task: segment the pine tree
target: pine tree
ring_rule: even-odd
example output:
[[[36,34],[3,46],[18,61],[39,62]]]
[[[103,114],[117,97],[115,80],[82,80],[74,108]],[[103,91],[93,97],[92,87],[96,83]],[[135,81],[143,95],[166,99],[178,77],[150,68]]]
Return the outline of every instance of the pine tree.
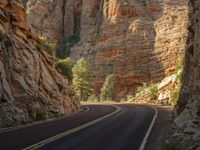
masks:
[[[77,62],[73,68],[72,70],[73,74],[73,84],[75,88],[76,93],[79,97],[80,95],[81,100],[87,100],[90,95],[91,95],[93,90],[92,89],[91,74],[89,70],[89,68],[87,62],[83,59],[85,58],[81,58],[81,59],[77,61]]]
[[[102,101],[107,100],[113,100],[114,98],[114,91],[115,77],[112,73],[111,75],[108,75],[105,80],[105,81],[101,90],[100,100]]]

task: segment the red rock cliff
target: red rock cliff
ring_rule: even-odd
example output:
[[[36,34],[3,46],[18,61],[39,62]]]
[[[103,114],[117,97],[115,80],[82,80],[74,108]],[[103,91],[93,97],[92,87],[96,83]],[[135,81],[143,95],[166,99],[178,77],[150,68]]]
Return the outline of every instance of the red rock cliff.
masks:
[[[46,7],[38,14],[44,14],[41,12],[53,12],[49,15],[43,15],[37,19],[44,21],[45,16],[49,16],[45,19],[46,24],[52,23],[55,26],[63,27],[65,36],[73,35],[76,29],[80,28],[80,42],[71,49],[71,56],[74,62],[78,59],[83,56],[90,62],[94,80],[95,90],[98,94],[106,76],[109,74],[113,74],[117,77],[116,90],[117,99],[129,94],[132,94],[135,88],[145,82],[158,81],[164,77],[169,70],[173,70],[177,58],[184,50],[187,33],[186,29],[188,18],[188,11],[187,0],[147,0],[143,1],[137,0],[84,0],[66,0],[58,3],[62,3],[63,12],[59,15],[55,15],[57,11],[61,12],[60,10],[61,6],[59,4],[55,5],[57,9],[53,11],[48,10],[58,1],[50,1],[45,3],[39,2],[40,7]],[[39,6],[33,5],[33,11],[30,15],[30,18],[36,15]],[[34,27],[40,25],[45,26],[45,23],[33,22],[32,23]],[[55,27],[55,30],[42,33],[48,36],[52,33],[57,33]],[[64,22],[64,27],[59,24],[60,22]],[[59,19],[63,21],[55,21],[55,19]],[[34,29],[41,31],[39,27]]]
[[[65,79],[55,70],[53,58],[40,48],[38,41],[38,38],[32,31],[26,22],[26,14],[24,9],[19,1],[0,0],[0,5],[0,126],[11,125],[14,123],[21,123],[36,119],[36,117],[38,110],[42,110],[47,113],[47,117],[51,117],[60,114],[70,113],[79,109],[79,102],[76,97],[73,89]]]

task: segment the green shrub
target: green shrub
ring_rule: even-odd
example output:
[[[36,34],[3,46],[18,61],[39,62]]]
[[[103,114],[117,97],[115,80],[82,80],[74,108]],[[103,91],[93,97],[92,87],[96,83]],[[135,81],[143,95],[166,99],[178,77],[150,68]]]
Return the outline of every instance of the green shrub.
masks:
[[[175,88],[175,89],[171,91],[170,96],[171,101],[172,105],[176,105],[179,97],[180,87],[180,85],[176,85],[179,86]]]
[[[96,94],[93,94],[89,96],[88,100],[94,102],[98,102],[99,101],[99,97],[97,96],[94,95]]]
[[[128,95],[127,98],[128,103],[129,102],[133,100],[134,98],[134,96],[132,95]]]
[[[100,100],[102,101],[109,100],[113,100],[114,98],[114,89],[115,81],[115,77],[112,73],[110,76],[109,74],[106,78],[102,88],[101,87],[101,91]]]
[[[151,96],[153,98],[157,97],[158,91],[158,85],[154,83],[153,83],[149,85],[148,86],[145,82],[143,85],[144,86],[138,87],[136,92],[139,93],[140,93],[140,95],[150,94],[148,95]]]
[[[40,107],[37,111],[36,115],[36,119],[37,121],[46,119],[47,115],[47,111],[46,113],[45,109],[41,108]]]
[[[64,59],[58,60],[58,62],[56,64],[56,68],[62,75],[66,76],[70,79],[72,79],[72,71],[71,60],[69,57]]]
[[[47,42],[45,38],[43,37],[39,37],[39,42],[42,49],[46,51],[46,52],[52,56],[54,56],[54,55],[55,51],[54,53],[55,49],[55,48],[53,44]]]
[[[163,144],[162,149],[163,150],[183,150],[181,146],[178,144],[174,142],[167,142]]]
[[[176,70],[178,70],[178,71],[183,69],[183,63],[184,65],[183,60],[183,56],[182,55],[177,59],[176,66]]]
[[[143,86],[138,87],[136,91],[137,93],[141,93],[144,94],[146,89],[147,89],[147,84],[145,83],[143,83]]]
[[[188,150],[190,146],[191,147],[193,144],[194,146],[194,142],[190,139],[185,140],[184,142],[178,141],[175,140],[177,139],[172,139],[174,140],[166,141],[162,144],[162,150]]]
[[[157,97],[158,91],[158,85],[156,84],[150,84],[149,88],[151,96],[153,97]]]

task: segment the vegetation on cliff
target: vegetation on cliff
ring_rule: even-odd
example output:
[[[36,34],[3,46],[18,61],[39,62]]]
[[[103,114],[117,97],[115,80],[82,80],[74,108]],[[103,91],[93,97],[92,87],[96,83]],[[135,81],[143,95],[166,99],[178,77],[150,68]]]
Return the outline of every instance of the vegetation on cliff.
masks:
[[[45,37],[39,37],[39,41],[41,49],[45,50],[46,52],[52,56],[56,55],[55,54],[55,46],[51,43],[48,42]]]
[[[68,77],[71,81],[73,77],[72,72],[71,58],[68,57],[64,59],[59,59],[56,64],[56,68],[62,75]]]
[[[115,97],[114,92],[115,78],[115,77],[112,73],[110,76],[109,74],[106,78],[102,88],[101,87],[101,92],[100,99],[101,101],[110,100],[114,100],[114,95]]]
[[[81,59],[77,61],[77,62],[74,66],[72,70],[73,74],[73,84],[75,88],[76,94],[81,97],[79,98],[82,100],[87,100],[92,93],[93,90],[92,89],[91,75],[87,62],[83,59],[85,58],[81,58]]]

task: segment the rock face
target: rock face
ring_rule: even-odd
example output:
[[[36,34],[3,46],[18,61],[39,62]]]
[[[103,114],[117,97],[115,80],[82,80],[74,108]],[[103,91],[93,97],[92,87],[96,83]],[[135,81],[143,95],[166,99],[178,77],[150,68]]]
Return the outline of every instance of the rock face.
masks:
[[[199,50],[200,45],[199,38],[200,40],[200,35],[199,31],[200,27],[200,2],[199,0],[195,1],[191,0],[189,2],[189,18],[190,22],[188,28],[189,33],[187,41],[187,46],[185,54],[185,63],[181,91],[179,97],[178,105],[176,107],[175,111],[177,116],[175,122],[179,128],[180,126],[182,130],[182,131],[194,141],[197,143],[192,145],[195,146],[196,144],[196,149],[200,149],[200,93],[199,89],[200,83],[200,69],[199,65],[200,55],[200,48]]]
[[[38,38],[32,31],[26,22],[26,15],[25,10],[19,1],[1,0],[0,3],[0,126],[11,125],[14,123],[22,123],[36,119],[38,110],[46,111],[48,118],[60,114],[70,113],[79,109],[79,102],[76,97],[73,89],[65,79],[55,70],[53,58],[44,51],[41,48],[38,42]]]
[[[66,52],[62,51],[63,50],[59,48],[62,44],[65,39],[75,34],[80,32],[80,22],[81,8],[82,0],[47,0],[43,1],[33,0],[29,0],[26,4],[28,12],[28,20],[29,22],[32,26],[35,32],[41,36],[45,36],[47,40],[55,44],[58,49],[59,52],[60,50],[61,55],[66,55]]]
[[[94,4],[90,3],[90,0],[85,0],[82,6],[82,12],[81,29],[81,42],[72,49],[71,57],[75,59],[79,58],[81,56],[85,56],[91,62],[94,78],[94,83],[96,92],[99,93],[99,89],[100,89],[106,76],[114,73],[117,79],[115,90],[117,97],[115,98],[119,99],[125,95],[134,92],[135,87],[145,82],[152,82],[150,81],[158,82],[166,75],[169,70],[174,68],[177,58],[183,51],[185,47],[185,42],[187,35],[186,29],[188,17],[187,16],[187,0],[183,1],[160,0],[146,1],[146,3],[136,0],[111,0],[103,1],[98,5],[99,1],[95,1],[99,7],[95,12],[94,8]]]
[[[55,11],[54,11],[48,15],[43,14],[51,7],[55,0],[47,0],[46,4],[43,2],[39,2],[38,6],[34,5],[30,5],[33,9],[29,16],[29,20],[32,20],[32,24],[35,29],[48,37],[52,37],[52,41],[59,39],[49,35],[54,33],[57,30],[51,30],[47,33],[34,26],[45,26],[45,24],[54,23],[57,25],[61,23],[52,18],[64,19],[64,26],[58,25],[63,28],[67,32],[61,32],[65,37],[75,33],[80,27],[80,42],[71,49],[71,56],[74,62],[84,55],[90,63],[93,74],[94,83],[96,94],[98,94],[107,75],[114,74],[117,79],[115,90],[116,99],[119,99],[125,95],[132,94],[137,86],[145,82],[149,82],[153,81],[158,82],[170,71],[175,69],[176,58],[183,52],[187,35],[188,9],[187,0],[112,0],[74,0],[65,0],[62,6],[63,14],[55,17]],[[32,16],[38,16],[38,22],[33,21]],[[60,4],[55,5],[59,7],[56,11],[60,11]],[[37,14],[40,10],[41,6],[41,13]],[[29,0],[33,2],[37,0]],[[46,23],[41,23],[45,20]],[[62,3],[62,1],[56,3]],[[44,20],[45,16],[50,16],[45,18]]]

